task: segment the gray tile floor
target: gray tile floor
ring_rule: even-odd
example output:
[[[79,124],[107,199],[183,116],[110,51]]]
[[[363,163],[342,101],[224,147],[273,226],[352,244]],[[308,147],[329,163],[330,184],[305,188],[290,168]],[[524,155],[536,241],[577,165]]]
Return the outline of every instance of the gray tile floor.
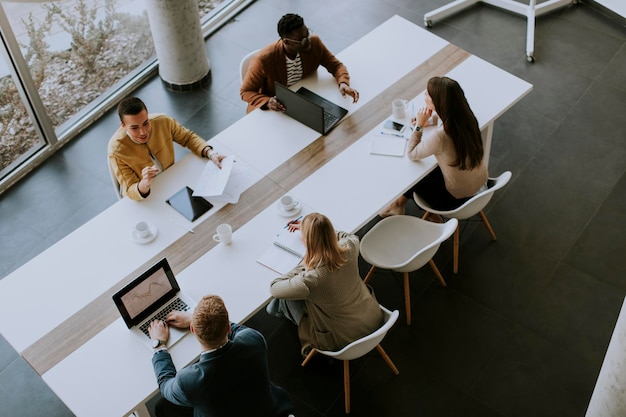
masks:
[[[353,416],[582,416],[586,410],[626,289],[626,237],[623,232],[626,219],[626,30],[624,22],[582,3],[556,11],[537,20],[535,64],[525,62],[525,21],[520,17],[486,6],[475,6],[432,27],[432,32],[534,84],[534,91],[496,122],[490,165],[492,175],[509,169],[515,174],[510,184],[496,195],[486,212],[499,238],[494,243],[481,225],[471,221],[462,235],[460,274],[451,274],[450,244],[443,245],[436,259],[450,286],[441,288],[428,269],[413,273],[412,292],[414,324],[409,328],[400,320],[383,344],[402,373],[394,377],[374,353],[353,364]],[[299,12],[333,51],[340,51],[395,13],[421,25],[424,13],[444,4],[448,0],[355,0],[306,2],[291,0],[259,0],[206,41],[212,65],[212,83],[203,91],[179,95],[164,90],[157,77],[136,91],[153,111],[166,112],[209,139],[245,114],[238,95],[238,64],[242,55],[275,39],[275,22],[286,12]],[[116,201],[104,161],[107,141],[118,122],[111,112],[0,198],[0,277],[11,272]],[[292,394],[298,416],[343,416],[340,366],[318,359],[305,368],[300,367],[295,328],[262,312],[248,322],[268,337],[272,378]],[[73,415],[2,337],[0,342],[0,415],[14,417]],[[382,271],[371,281],[380,302],[403,311],[401,277]],[[420,47],[407,41],[407,51]]]

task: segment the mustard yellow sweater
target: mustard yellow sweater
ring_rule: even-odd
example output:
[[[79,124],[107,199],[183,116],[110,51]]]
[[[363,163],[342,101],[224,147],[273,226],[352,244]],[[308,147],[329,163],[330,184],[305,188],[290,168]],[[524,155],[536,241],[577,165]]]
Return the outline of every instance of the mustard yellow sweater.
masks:
[[[142,196],[138,189],[138,185],[142,178],[141,173],[144,167],[154,165],[151,154],[158,160],[164,170],[174,164],[174,150],[173,141],[191,150],[195,155],[202,156],[203,149],[207,146],[207,142],[193,132],[179,124],[174,118],[161,114],[150,114],[151,132],[147,144],[139,144],[132,141],[123,128],[119,128],[111,138],[108,145],[108,155],[111,171],[119,183],[123,195],[135,200],[143,200]]]

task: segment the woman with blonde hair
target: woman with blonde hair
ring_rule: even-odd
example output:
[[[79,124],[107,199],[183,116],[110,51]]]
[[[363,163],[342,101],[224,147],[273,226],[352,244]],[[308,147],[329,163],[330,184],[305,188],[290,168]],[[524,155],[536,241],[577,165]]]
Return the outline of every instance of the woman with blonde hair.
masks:
[[[296,324],[304,356],[313,347],[324,350],[338,350],[355,340],[373,332],[382,324],[383,317],[378,303],[360,277],[358,269],[359,239],[356,235],[335,231],[331,222],[326,216],[318,213],[311,213],[300,222],[290,224],[290,231],[300,230],[306,253],[301,263],[290,272],[272,282],[270,288],[271,295],[276,298],[267,306],[268,313],[289,319]]]
[[[460,206],[475,194],[486,186],[488,175],[487,167],[483,161],[483,143],[477,120],[468,103],[461,87],[456,81],[446,77],[433,77],[428,81],[425,96],[425,107],[420,109],[412,121],[415,129],[410,139],[408,155],[411,160],[417,161],[432,155],[437,159],[438,167],[406,193],[399,197],[380,213],[381,217],[400,214],[404,214],[405,204],[408,200],[413,198],[413,191],[421,196],[431,207],[441,210],[451,210]],[[423,130],[435,111],[443,123],[431,133],[424,136]]]

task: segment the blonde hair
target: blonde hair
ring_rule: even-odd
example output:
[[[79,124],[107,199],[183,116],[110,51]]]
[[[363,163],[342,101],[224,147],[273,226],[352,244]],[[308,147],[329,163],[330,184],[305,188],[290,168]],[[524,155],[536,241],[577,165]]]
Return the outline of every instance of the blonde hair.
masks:
[[[216,295],[205,295],[195,308],[192,318],[192,324],[195,333],[202,343],[211,348],[218,346],[223,343],[228,332],[229,324],[229,319],[228,312],[222,299]]]
[[[306,249],[304,260],[305,265],[309,270],[324,265],[329,272],[338,269],[345,264],[347,260],[343,255],[348,249],[340,247],[338,243],[337,235],[330,220],[325,216],[319,213],[311,213],[304,218],[301,225],[301,231]]]

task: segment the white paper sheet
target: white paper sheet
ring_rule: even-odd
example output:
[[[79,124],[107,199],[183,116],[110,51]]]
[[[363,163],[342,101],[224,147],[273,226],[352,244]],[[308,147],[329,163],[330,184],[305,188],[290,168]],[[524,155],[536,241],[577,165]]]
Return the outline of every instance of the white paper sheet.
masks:
[[[232,171],[234,163],[234,156],[230,155],[221,160],[222,169],[219,169],[213,162],[209,161],[206,164],[197,182],[193,195],[205,197],[219,196],[223,193]]]
[[[403,156],[404,154],[407,140],[405,138],[401,137],[378,135],[373,135],[370,140],[370,154],[374,154],[394,156]]]

